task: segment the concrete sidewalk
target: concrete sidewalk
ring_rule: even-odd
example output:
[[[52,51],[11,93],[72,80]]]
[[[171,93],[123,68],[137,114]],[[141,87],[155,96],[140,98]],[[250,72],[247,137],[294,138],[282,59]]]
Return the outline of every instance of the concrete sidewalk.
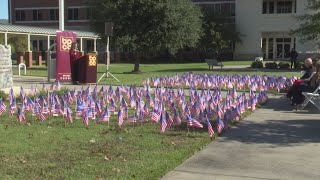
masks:
[[[320,173],[319,169],[320,161],[320,118],[319,113],[311,105],[307,107],[308,111],[295,112],[286,100],[271,96],[267,104],[245,119],[235,127],[231,129],[222,136],[210,144],[200,152],[187,160],[163,177],[162,179],[186,180],[187,179],[285,179],[320,179]]]

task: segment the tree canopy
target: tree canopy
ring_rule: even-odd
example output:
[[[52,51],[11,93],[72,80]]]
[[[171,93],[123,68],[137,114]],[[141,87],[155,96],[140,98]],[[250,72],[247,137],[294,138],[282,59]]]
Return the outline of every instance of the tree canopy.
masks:
[[[104,22],[114,22],[114,39],[118,47],[124,48],[128,48],[136,52],[153,52],[165,49],[174,54],[180,49],[186,47],[192,47],[196,46],[202,34],[201,19],[202,14],[199,7],[193,5],[191,0],[179,0],[175,1],[171,0],[92,0],[88,3],[93,9],[91,24],[93,29],[101,35],[101,37],[105,37],[104,32]]]
[[[311,40],[320,39],[320,1],[318,0],[308,0],[309,2],[309,6],[306,8],[311,11],[310,12],[298,17],[298,19],[301,23],[300,25],[297,29],[293,30],[293,33],[300,37],[302,41]]]
[[[207,52],[213,52],[217,54],[219,54],[222,49],[227,48],[228,48],[231,43],[237,42],[241,42],[241,34],[235,30],[235,25],[232,21],[232,19],[227,16],[219,15],[218,15],[211,11],[206,9],[203,9],[203,34],[199,43],[199,48]]]

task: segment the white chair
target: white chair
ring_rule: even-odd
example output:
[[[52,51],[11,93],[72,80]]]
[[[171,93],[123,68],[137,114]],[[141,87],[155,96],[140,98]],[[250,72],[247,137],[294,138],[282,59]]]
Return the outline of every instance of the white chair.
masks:
[[[20,74],[20,69],[23,68],[24,70],[24,75],[26,75],[26,65],[24,63],[20,63],[18,66],[18,73],[20,77],[21,72]]]
[[[302,96],[303,95],[305,96],[305,100],[304,101],[299,108],[299,110],[303,110],[308,104],[310,101],[320,112],[320,96],[318,91],[320,90],[320,85],[319,85],[314,92],[302,92]]]
[[[263,62],[263,57],[256,57],[254,61],[258,61]]]

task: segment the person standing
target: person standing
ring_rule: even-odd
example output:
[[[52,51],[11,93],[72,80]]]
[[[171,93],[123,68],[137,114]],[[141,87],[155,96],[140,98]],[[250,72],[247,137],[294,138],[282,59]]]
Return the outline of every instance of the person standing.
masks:
[[[296,48],[292,48],[291,52],[290,53],[291,68],[292,70],[292,68],[296,69],[297,67],[297,62],[298,52],[294,49]]]
[[[77,84],[78,80],[78,72],[79,66],[78,59],[81,55],[78,49],[78,44],[77,42],[73,42],[71,45],[70,54],[70,62],[71,72],[71,76],[73,84]]]

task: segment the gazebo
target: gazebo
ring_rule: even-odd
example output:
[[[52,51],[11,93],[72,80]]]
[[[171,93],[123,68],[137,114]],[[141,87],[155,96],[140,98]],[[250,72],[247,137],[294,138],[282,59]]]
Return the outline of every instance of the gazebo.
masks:
[[[4,33],[4,44],[8,46],[8,34],[14,34],[25,35],[27,39],[28,45],[27,44],[26,59],[26,63],[27,67],[31,67],[33,58],[32,60],[31,42],[30,37],[35,36],[46,37],[47,41],[47,46],[46,50],[49,50],[51,37],[56,37],[56,32],[60,30],[57,28],[42,27],[26,26],[17,25],[5,24],[0,24],[0,33]],[[97,52],[97,40],[99,37],[98,35],[92,32],[84,31],[72,30],[68,30],[74,32],[77,34],[80,47],[79,48],[80,51],[83,52],[83,41],[84,39],[88,39],[93,40],[94,44],[93,45],[94,50],[92,51]]]

